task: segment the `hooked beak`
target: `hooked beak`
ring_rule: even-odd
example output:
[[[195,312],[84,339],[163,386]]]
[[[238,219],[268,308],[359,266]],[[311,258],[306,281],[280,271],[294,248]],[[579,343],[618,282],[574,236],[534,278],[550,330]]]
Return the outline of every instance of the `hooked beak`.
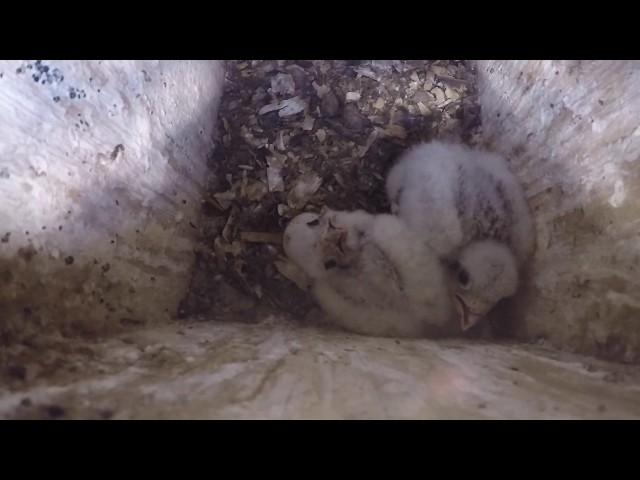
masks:
[[[460,295],[454,295],[457,301],[456,303],[460,321],[460,325],[463,332],[468,330],[478,323],[484,318],[484,314],[478,314],[471,311]]]
[[[328,218],[326,225],[326,235],[331,239],[336,242],[337,247],[341,253],[345,253],[345,248],[347,243],[348,237],[348,230],[342,226],[338,226],[334,225],[331,218]]]

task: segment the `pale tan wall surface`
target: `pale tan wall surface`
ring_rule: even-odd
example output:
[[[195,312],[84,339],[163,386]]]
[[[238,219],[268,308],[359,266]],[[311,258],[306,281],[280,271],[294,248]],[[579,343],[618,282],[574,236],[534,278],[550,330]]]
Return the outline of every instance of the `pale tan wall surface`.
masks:
[[[212,134],[223,81],[223,64],[211,61],[0,61],[0,274],[0,335],[6,340],[16,333],[45,332],[50,326],[67,330],[73,327],[91,331],[131,322],[161,321],[176,313],[177,304],[187,287],[193,259],[194,230],[190,225],[198,214],[206,169],[206,160],[213,147]]]
[[[532,265],[531,280],[511,311],[513,332],[522,339],[544,337],[556,345],[617,360],[640,361],[640,61],[482,61],[477,64],[484,135],[488,144],[509,156],[514,172],[523,180],[536,219],[538,250]]]

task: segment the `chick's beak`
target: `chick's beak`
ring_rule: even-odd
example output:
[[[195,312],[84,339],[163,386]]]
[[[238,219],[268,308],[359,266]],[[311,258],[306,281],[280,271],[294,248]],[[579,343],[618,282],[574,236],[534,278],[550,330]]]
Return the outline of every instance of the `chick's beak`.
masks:
[[[341,253],[345,253],[346,248],[348,245],[348,231],[344,230],[341,230],[338,237],[338,247],[341,252]]]
[[[484,314],[479,314],[471,311],[461,295],[455,295],[456,301],[457,299],[456,305],[458,312],[460,324],[462,331],[467,331],[478,323],[484,318]]]

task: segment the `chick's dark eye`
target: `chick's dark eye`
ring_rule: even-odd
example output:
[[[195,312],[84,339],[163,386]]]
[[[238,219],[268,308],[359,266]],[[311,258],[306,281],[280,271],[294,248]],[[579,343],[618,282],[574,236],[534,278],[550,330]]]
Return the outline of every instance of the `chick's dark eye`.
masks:
[[[459,283],[463,286],[466,286],[469,282],[469,275],[467,271],[463,269],[459,269],[461,270],[458,273],[458,279]]]
[[[328,270],[329,270],[336,267],[337,266],[337,262],[333,259],[329,259],[331,260],[327,260],[324,264],[325,269]]]
[[[307,223],[308,226],[315,226],[319,225],[319,219],[315,219]]]

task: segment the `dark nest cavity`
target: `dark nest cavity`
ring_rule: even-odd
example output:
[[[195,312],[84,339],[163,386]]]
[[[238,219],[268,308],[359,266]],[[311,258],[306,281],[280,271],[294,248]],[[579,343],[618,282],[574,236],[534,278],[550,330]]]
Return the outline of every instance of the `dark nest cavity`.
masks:
[[[473,145],[479,142],[480,117],[475,88],[475,71],[466,61],[227,61],[226,85],[219,109],[217,147],[209,163],[211,175],[203,205],[203,214],[198,228],[202,237],[189,293],[181,304],[179,316],[254,321],[260,307],[308,319],[314,305],[309,295],[292,281],[283,261],[281,235],[289,220],[303,211],[317,211],[324,206],[344,210],[363,209],[372,213],[389,212],[384,190],[385,175],[399,153],[412,144],[431,139],[452,139]]]

